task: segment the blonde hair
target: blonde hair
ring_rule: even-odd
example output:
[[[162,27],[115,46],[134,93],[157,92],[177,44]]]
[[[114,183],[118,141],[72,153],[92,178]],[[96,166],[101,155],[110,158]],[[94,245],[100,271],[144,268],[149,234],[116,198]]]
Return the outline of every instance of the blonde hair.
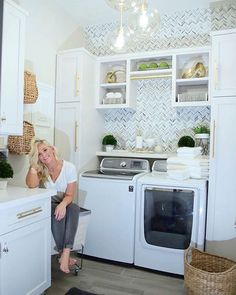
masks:
[[[38,150],[38,145],[43,144],[48,147],[54,148],[53,149],[56,160],[59,160],[57,149],[48,142],[48,141],[43,139],[33,138],[31,142],[31,149],[29,155],[29,161],[30,167],[32,167],[36,170],[40,181],[44,182],[45,181],[48,179],[49,174],[47,166],[42,163],[39,159]]]

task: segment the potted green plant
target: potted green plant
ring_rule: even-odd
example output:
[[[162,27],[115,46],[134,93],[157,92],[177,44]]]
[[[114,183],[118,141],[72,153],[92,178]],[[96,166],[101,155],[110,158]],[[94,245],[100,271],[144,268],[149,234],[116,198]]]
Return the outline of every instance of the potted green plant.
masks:
[[[195,145],[195,143],[192,137],[190,136],[183,136],[179,139],[178,143],[178,147],[194,147]]]
[[[196,136],[196,134],[208,134],[209,136],[210,132],[210,128],[209,130],[208,126],[204,125],[199,125],[201,126],[194,127],[193,130]]]
[[[202,148],[202,154],[204,155],[208,155],[209,151],[209,140],[210,130],[208,126],[204,125],[200,125],[198,126],[193,128],[194,134],[195,132],[196,146],[201,146]]]
[[[12,178],[14,173],[12,168],[10,164],[8,162],[4,161],[0,161],[0,189],[4,189],[8,186],[7,185],[8,178]]]
[[[117,140],[113,135],[109,134],[110,135],[105,135],[102,140],[103,147],[104,145],[106,150],[106,151],[110,151],[114,149],[114,148],[117,144]]]

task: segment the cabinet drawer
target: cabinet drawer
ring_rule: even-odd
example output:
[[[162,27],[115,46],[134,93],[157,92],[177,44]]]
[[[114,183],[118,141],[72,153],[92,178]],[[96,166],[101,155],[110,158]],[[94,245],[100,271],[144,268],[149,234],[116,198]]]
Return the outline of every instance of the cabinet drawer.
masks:
[[[22,205],[10,208],[7,210],[2,211],[4,212],[0,212],[0,235],[30,224],[36,222],[51,216],[51,200],[50,198],[49,198],[38,200],[36,201],[32,201]]]

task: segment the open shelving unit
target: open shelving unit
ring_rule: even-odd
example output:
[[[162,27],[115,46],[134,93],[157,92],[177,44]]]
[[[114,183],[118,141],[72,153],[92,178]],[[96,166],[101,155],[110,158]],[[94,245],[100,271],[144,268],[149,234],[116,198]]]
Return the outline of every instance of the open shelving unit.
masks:
[[[194,50],[177,54],[173,58],[174,68],[172,84],[172,106],[202,106],[210,104],[209,99],[209,49],[196,49]],[[194,73],[194,68],[198,64],[200,65],[202,70],[196,71]],[[188,73],[188,75],[185,74]]]
[[[100,109],[123,108],[131,108],[135,109],[136,105],[137,89],[137,81],[148,79],[172,79],[172,106],[198,106],[209,105],[209,61],[210,49],[207,47],[200,47],[202,48],[182,49],[168,51],[143,53],[137,54],[128,54],[121,56],[110,56],[98,58],[97,65],[98,78],[97,79],[97,89],[98,96],[96,102],[96,108]],[[183,78],[183,72],[190,63],[191,59],[193,62],[199,60],[203,65],[206,71],[204,76],[198,77]],[[110,73],[119,72],[119,70],[123,71],[123,75],[117,76],[117,81],[108,81],[106,76]]]

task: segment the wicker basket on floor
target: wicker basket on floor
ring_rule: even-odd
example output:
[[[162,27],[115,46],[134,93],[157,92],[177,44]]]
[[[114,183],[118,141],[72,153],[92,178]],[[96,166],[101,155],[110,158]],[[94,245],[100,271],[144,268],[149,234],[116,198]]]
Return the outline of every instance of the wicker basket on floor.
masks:
[[[34,128],[32,124],[26,121],[24,121],[23,124],[23,135],[21,136],[9,136],[8,139],[8,148],[10,153],[19,154],[19,155],[28,154],[30,151],[32,138],[33,138],[35,134],[34,132]]]
[[[187,290],[187,294],[192,295],[236,295],[236,262],[232,261],[232,260],[200,251],[194,248],[188,248],[185,253],[185,259],[184,280],[185,286]]]
[[[38,98],[38,89],[36,81],[36,76],[32,73],[28,71],[25,71],[24,74],[24,103],[26,104],[30,104],[35,103]]]

